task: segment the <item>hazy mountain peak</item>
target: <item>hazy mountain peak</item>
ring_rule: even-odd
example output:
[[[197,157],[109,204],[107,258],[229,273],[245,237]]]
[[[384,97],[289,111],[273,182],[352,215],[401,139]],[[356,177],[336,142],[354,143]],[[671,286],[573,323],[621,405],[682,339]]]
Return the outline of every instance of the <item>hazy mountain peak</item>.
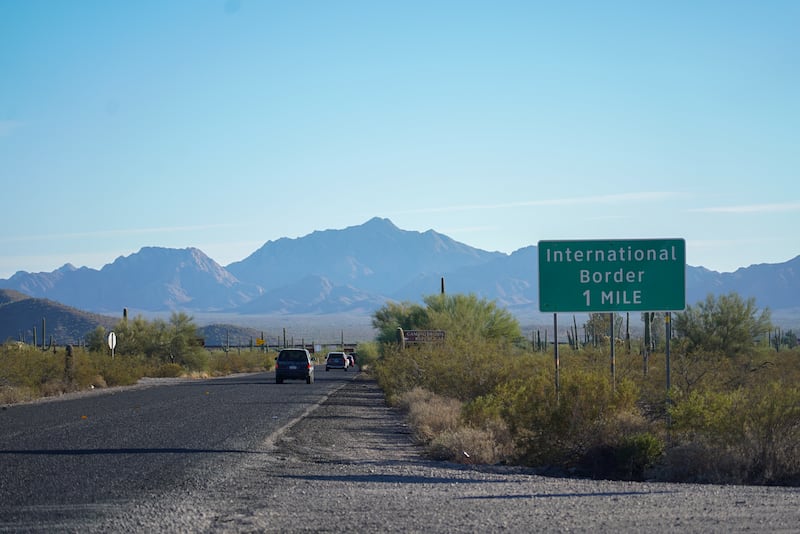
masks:
[[[374,217],[360,225],[314,232],[299,238],[269,241],[246,258],[224,268],[195,246],[182,249],[148,246],[128,256],[122,256],[98,271],[87,267],[76,268],[69,263],[50,273],[17,273],[8,280],[0,280],[0,288],[12,289],[35,298],[47,298],[85,310],[120,313],[123,308],[151,311],[185,310],[199,312],[227,311],[241,313],[336,313],[344,311],[371,313],[389,299],[419,301],[424,296],[439,292],[442,279],[446,279],[447,293],[472,293],[495,302],[520,316],[538,313],[538,247],[524,246],[510,255],[474,248],[430,229],[424,232],[401,230],[387,218]],[[687,266],[687,303],[693,304],[709,295],[735,292],[746,298],[757,297],[757,306],[775,309],[800,308],[800,256],[782,264],[759,264],[730,273],[719,273],[698,267]],[[5,299],[19,298],[8,294]]]
[[[378,217],[377,216],[370,219],[365,223],[361,226],[364,228],[371,228],[369,229],[381,228],[393,230],[400,230],[390,219]]]
[[[423,233],[398,229],[389,219],[374,217],[363,224],[342,229],[319,231],[300,238],[267,243],[242,261],[228,265],[227,269],[241,281],[257,285],[268,291],[293,284],[310,275],[324,275],[335,285],[352,285],[366,291],[385,292],[387,288],[398,288],[407,284],[421,273],[441,273],[466,265],[477,265],[495,258],[500,253],[489,253],[457,242],[446,236],[431,231]]]

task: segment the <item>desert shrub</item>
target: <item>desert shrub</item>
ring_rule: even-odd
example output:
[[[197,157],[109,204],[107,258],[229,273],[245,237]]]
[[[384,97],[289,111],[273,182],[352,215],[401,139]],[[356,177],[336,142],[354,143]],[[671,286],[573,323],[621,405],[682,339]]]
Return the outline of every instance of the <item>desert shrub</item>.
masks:
[[[8,385],[18,387],[25,387],[35,391],[39,390],[44,383],[55,381],[62,381],[64,372],[63,360],[59,361],[60,359],[50,351],[42,351],[34,347],[24,346],[18,348],[14,346],[5,346],[1,354],[0,368],[2,373],[0,379]]]
[[[664,452],[664,441],[653,433],[645,432],[624,437],[617,450],[617,471],[620,478],[632,480],[641,480],[648,469],[657,463],[661,458]]]
[[[636,388],[631,381],[625,380],[613,387],[608,376],[589,371],[575,370],[562,374],[560,394],[556,396],[553,370],[538,368],[519,373],[516,378],[500,385],[491,394],[473,400],[465,408],[465,419],[475,427],[498,418],[504,421],[513,437],[520,460],[530,465],[556,465],[566,467],[577,465],[590,449],[602,445],[614,446],[622,441],[627,432],[642,432],[649,426],[635,408]]]
[[[73,349],[73,354],[71,374],[71,379],[74,385],[78,390],[92,385],[98,386],[94,383],[99,375],[98,371],[89,357],[83,349]]]
[[[655,468],[653,472],[655,479],[672,482],[717,483],[733,483],[744,478],[743,474],[739,472],[740,467],[733,455],[723,449],[713,448],[704,443],[696,442],[674,442],[665,451],[663,459]]]
[[[781,484],[800,484],[800,348],[774,348],[753,344],[751,328],[747,336],[731,337],[715,322],[713,343],[705,343],[700,337],[675,339],[671,355],[671,390],[666,392],[666,357],[662,351],[645,356],[625,349],[617,351],[614,381],[609,375],[608,345],[561,347],[560,390],[556,396],[554,365],[550,354],[525,351],[500,339],[491,341],[454,336],[441,345],[410,346],[403,352],[394,344],[384,344],[374,372],[389,401],[396,401],[416,387],[463,404],[458,419],[453,408],[447,424],[430,424],[421,432],[433,456],[452,461],[486,462],[513,461],[541,467],[552,466],[594,476],[628,479],[652,478],[689,481]]]
[[[379,357],[377,342],[367,342],[365,343],[359,343],[357,347],[356,362],[361,371],[370,371]]]
[[[498,418],[482,421],[481,427],[471,427],[462,416],[462,403],[455,399],[440,396],[422,388],[417,387],[401,395],[398,400],[398,407],[408,413],[408,421],[416,440],[424,445],[429,456],[435,459],[445,460],[462,463],[477,463],[492,464],[508,460],[513,457],[513,441],[507,425]]]
[[[50,351],[43,351],[32,346],[13,344],[5,344],[0,351],[0,385],[3,389],[3,397],[10,402],[18,402],[44,396],[57,395],[65,391],[66,386],[65,380],[64,353],[54,353]]]
[[[109,387],[135,384],[142,376],[156,376],[158,365],[148,362],[143,356],[131,355],[118,356],[112,357],[106,354],[90,353],[90,358],[99,374]]]
[[[247,350],[241,351],[231,350],[226,352],[220,351],[216,351],[208,354],[208,363],[207,368],[213,376],[222,376],[234,373],[238,373],[262,371],[274,365],[274,353],[265,353],[261,351],[255,351]]]
[[[185,371],[183,367],[175,363],[164,363],[159,366],[154,374],[155,377],[170,378],[179,377],[183,375]]]
[[[642,480],[648,469],[659,461],[664,451],[664,445],[663,440],[653,434],[645,432],[622,437],[620,442],[600,441],[585,451],[575,466],[575,472],[595,479]]]
[[[209,354],[209,372],[214,376],[223,376],[233,372],[231,362],[226,352],[218,351],[214,351]]]
[[[759,388],[739,388],[733,391],[710,391],[694,392],[684,398],[678,400],[670,412],[676,445],[674,451],[668,451],[664,468],[667,478],[685,476],[711,482],[773,484],[800,481],[800,387],[780,381],[774,381]],[[686,468],[676,465],[676,461],[684,461],[686,455],[693,455],[706,469],[687,473]]]
[[[447,397],[468,401],[492,391],[515,372],[514,360],[526,360],[530,365],[530,356],[506,342],[468,341],[456,339],[443,343],[408,347],[404,351],[395,345],[384,345],[383,355],[376,363],[375,376],[389,398],[401,394],[418,386]]]
[[[192,349],[184,351],[181,356],[181,360],[179,363],[189,372],[195,371],[196,372],[201,372],[208,371],[209,365],[209,356],[208,351],[200,347],[193,347]]]
[[[417,350],[412,353],[401,350],[397,344],[387,344],[382,347],[382,355],[375,367],[375,376],[378,383],[383,390],[389,403],[396,404],[403,393],[410,391],[415,387],[421,385],[422,380],[420,367],[417,363],[421,356]]]

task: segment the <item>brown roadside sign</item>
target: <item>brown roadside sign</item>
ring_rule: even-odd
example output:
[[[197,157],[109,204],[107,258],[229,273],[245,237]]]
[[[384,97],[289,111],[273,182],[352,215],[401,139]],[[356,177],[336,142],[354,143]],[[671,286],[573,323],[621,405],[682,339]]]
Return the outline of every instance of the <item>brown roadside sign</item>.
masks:
[[[404,330],[404,341],[407,343],[428,343],[443,342],[445,338],[445,330]]]

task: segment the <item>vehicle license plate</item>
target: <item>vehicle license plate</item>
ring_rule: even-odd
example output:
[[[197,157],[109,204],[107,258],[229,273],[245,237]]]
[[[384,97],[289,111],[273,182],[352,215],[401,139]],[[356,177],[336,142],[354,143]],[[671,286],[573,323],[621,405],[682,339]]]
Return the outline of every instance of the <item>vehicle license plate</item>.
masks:
[[[297,366],[295,365],[290,365],[289,368],[291,370],[296,370],[297,368]]]

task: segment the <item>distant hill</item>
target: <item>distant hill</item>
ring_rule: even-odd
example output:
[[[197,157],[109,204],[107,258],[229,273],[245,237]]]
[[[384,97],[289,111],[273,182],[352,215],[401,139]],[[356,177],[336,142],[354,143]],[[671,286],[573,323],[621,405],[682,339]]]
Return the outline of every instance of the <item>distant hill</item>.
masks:
[[[470,265],[479,265],[506,255],[498,252],[488,252],[465,245],[432,230],[423,233],[398,229],[389,219],[374,218],[361,225],[338,230],[317,231],[298,239],[283,238],[266,244],[241,261],[232,263],[225,268],[239,280],[260,286],[265,292],[296,284],[313,276],[326,278],[333,286],[350,286],[366,292],[388,295],[424,274],[441,274]]]
[[[734,292],[747,297],[755,297],[758,307],[768,307],[774,310],[796,308],[800,308],[800,255],[782,264],[760,264],[738,269],[732,273],[720,273],[700,267],[688,267],[687,272],[687,302],[693,303],[704,298],[708,293],[723,294]]]
[[[261,293],[259,288],[239,282],[227,271],[197,248],[171,249],[156,247],[146,247],[129,256],[118,258],[98,271],[85,267],[78,269],[68,264],[50,273],[17,273],[5,281],[0,280],[0,287],[14,289],[31,296],[56,300],[79,308],[101,313],[122,313],[123,308],[157,311],[168,310],[219,310],[234,307],[250,300]]]
[[[37,344],[42,344],[43,325],[46,344],[52,337],[58,345],[77,344],[83,341],[88,333],[100,326],[111,329],[119,319],[87,312],[46,299],[32,298],[15,291],[0,289],[0,343],[11,340],[32,343],[34,329],[36,330]]]
[[[439,292],[443,277],[447,293],[471,293],[496,302],[519,317],[538,315],[538,247],[528,246],[509,254],[479,250],[431,230],[423,232],[401,230],[388,219],[374,218],[361,225],[335,230],[316,231],[300,238],[269,241],[247,257],[223,268],[197,248],[175,249],[148,247],[96,270],[68,264],[50,273],[28,273],[21,271],[6,280],[0,280],[0,287],[97,313],[120,315],[124,307],[139,312],[163,313],[173,311],[246,316],[269,315],[369,315],[389,300],[420,302],[424,296]],[[727,274],[687,265],[686,269],[687,304],[694,304],[710,294],[717,295],[735,292],[744,298],[755,297],[758,308],[769,308],[782,317],[800,317],[800,255],[785,263],[752,265]]]
[[[368,314],[381,307],[385,303],[385,299],[350,285],[335,285],[327,278],[315,275],[310,275],[302,279],[283,287],[268,291],[250,302],[238,307],[235,311],[242,314],[322,314],[337,313],[344,310]]]
[[[0,290],[0,306],[11,303],[17,302],[22,300],[29,299],[30,297],[20,292],[12,290]]]

